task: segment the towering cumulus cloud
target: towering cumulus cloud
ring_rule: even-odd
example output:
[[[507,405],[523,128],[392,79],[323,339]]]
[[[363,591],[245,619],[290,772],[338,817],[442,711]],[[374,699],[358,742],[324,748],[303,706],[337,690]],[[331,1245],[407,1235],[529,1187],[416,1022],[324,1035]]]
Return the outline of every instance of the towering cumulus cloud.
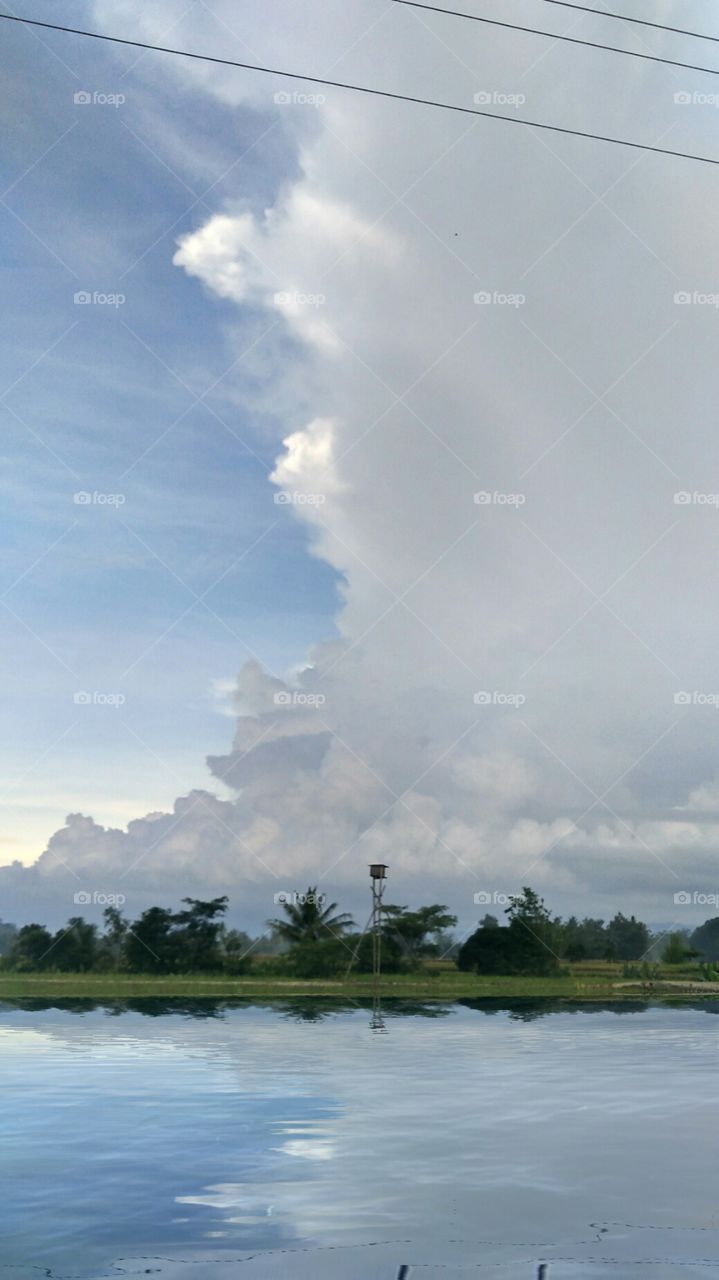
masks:
[[[72,817],[30,873],[37,884],[68,875],[64,864],[112,883],[120,877],[139,895],[171,886],[241,891],[262,912],[274,886],[324,880],[349,896],[372,858],[389,861],[403,901],[432,893],[473,920],[475,893],[535,884],[559,909],[598,914],[624,906],[670,920],[675,890],[710,884],[716,848],[716,706],[694,695],[715,688],[716,593],[707,594],[707,564],[715,559],[716,512],[673,496],[707,487],[718,463],[708,313],[674,303],[676,289],[705,283],[718,268],[713,219],[699,217],[687,238],[685,209],[712,208],[707,173],[685,166],[679,196],[674,163],[503,125],[327,91],[319,104],[278,83],[243,80],[229,70],[174,66],[163,74],[212,95],[232,113],[261,101],[294,142],[296,165],[267,209],[230,194],[173,248],[175,266],[215,297],[264,314],[283,347],[261,371],[267,394],[290,406],[272,475],[279,517],[307,533],[311,552],[336,570],[342,596],[333,638],[321,637],[291,675],[248,662],[232,693],[238,726],[229,754],[209,759],[213,785],[117,832],[98,830],[88,818]],[[343,56],[356,77],[402,88],[471,105],[476,92],[531,97],[530,117],[553,119],[573,101],[573,127],[649,136],[636,107],[638,89],[657,95],[653,131],[689,128],[656,70],[539,55],[529,38],[496,39],[375,7],[360,20],[354,6],[329,5],[321,60],[293,5],[276,3],[270,42],[257,11],[242,5],[243,40],[263,56],[327,73]],[[190,15],[182,34],[204,48],[213,42]],[[156,21],[129,0],[122,7],[156,35]],[[238,5],[214,7],[237,31]]]

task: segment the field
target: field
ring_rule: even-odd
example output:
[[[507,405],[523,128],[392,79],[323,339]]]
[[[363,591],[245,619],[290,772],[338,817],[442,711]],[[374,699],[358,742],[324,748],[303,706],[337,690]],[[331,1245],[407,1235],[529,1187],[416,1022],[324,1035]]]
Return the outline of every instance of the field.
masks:
[[[570,1000],[625,1000],[645,997],[719,996],[719,983],[703,982],[696,966],[664,967],[654,982],[623,978],[621,965],[605,962],[586,962],[569,966],[566,974],[558,977],[488,976],[461,973],[451,964],[434,964],[414,974],[382,975],[379,990],[383,997],[441,1000],[472,998],[550,998]],[[348,981],[251,976],[236,978],[213,975],[184,975],[158,976],[109,973],[50,973],[25,974],[0,972],[0,998],[111,998],[134,997],[296,997],[313,996],[371,998],[374,984],[371,975],[352,975]]]

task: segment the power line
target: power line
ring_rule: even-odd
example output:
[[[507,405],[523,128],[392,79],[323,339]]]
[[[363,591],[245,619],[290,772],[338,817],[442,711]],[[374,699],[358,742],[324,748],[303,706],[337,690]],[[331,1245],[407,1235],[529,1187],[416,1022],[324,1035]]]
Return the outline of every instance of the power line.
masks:
[[[375,97],[421,105],[467,115],[501,121],[575,137],[599,141],[632,149],[719,166],[719,159],[595,133],[493,112],[375,88],[218,57],[64,26],[18,16],[0,13],[0,19],[95,39],[102,41],[251,71],[294,80],[352,91]]]
[[[559,34],[540,29],[469,13],[445,8],[418,0],[391,0],[392,3],[467,20],[523,33],[537,35],[551,40],[611,52],[638,59],[712,75],[719,75],[719,68],[712,68],[680,61],[649,53],[644,53],[568,35]]]
[[[608,11],[602,10],[571,2],[571,0],[541,0],[543,2],[578,11],[619,20],[626,23],[636,24],[655,29],[681,35],[713,42],[719,43],[719,36],[700,33],[655,22],[648,20]]]

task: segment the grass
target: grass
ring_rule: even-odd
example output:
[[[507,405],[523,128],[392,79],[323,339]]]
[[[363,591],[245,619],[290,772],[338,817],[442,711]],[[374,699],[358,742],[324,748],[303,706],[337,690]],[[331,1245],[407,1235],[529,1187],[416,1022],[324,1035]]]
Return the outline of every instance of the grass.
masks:
[[[420,973],[382,976],[379,993],[386,998],[410,998],[441,1001],[464,998],[550,998],[578,1001],[640,998],[644,996],[714,996],[719,995],[719,984],[699,983],[696,968],[662,969],[658,986],[624,980],[621,966],[602,961],[571,965],[567,974],[559,977],[487,976],[460,973],[453,965],[429,965]],[[51,973],[23,974],[0,972],[0,998],[48,998],[199,997],[349,997],[370,998],[373,993],[372,975],[352,975],[349,980],[300,980],[278,977],[249,976],[236,978],[212,975],[177,975],[160,977],[111,973]],[[675,987],[662,986],[667,979],[692,987],[684,993]]]

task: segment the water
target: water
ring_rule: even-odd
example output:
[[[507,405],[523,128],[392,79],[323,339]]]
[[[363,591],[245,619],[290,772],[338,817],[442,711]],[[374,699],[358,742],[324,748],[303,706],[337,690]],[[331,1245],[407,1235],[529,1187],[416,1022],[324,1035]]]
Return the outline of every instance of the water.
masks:
[[[717,1003],[669,1008],[637,1004],[559,1008],[541,1000],[512,1007],[482,1001],[443,1005],[396,1004],[383,1009],[385,1032],[371,1030],[372,1011],[355,1003],[250,1005],[194,1001],[95,1006],[80,1000],[53,1007],[36,1001],[0,1005],[0,1104],[4,1195],[0,1198],[1,1280],[155,1274],[163,1280],[296,1277],[300,1280],[394,1280],[400,1264],[411,1264],[411,1279],[481,1275],[534,1280],[539,1260],[549,1260],[548,1278],[706,1276],[719,1269]]]

